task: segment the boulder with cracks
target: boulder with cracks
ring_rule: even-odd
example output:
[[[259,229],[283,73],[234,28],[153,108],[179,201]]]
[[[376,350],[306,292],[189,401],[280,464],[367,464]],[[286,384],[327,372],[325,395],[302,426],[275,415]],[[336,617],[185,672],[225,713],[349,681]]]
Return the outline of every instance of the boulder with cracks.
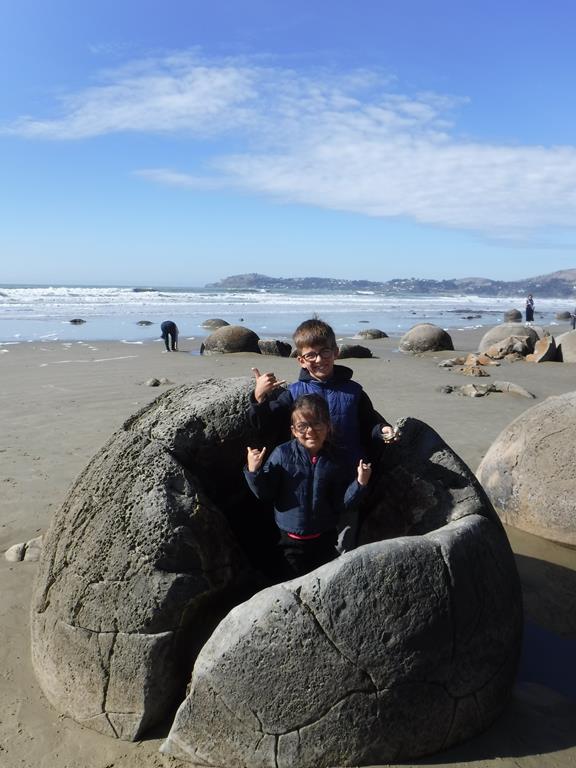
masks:
[[[83,471],[46,534],[32,611],[32,649],[35,672],[46,695],[60,712],[111,736],[134,740],[156,723],[172,719],[178,702],[182,702],[163,751],[206,764],[225,766],[329,766],[391,761],[431,753],[483,730],[503,708],[511,690],[521,634],[520,591],[513,558],[501,524],[473,474],[430,427],[412,418],[398,423],[402,439],[374,456],[372,485],[363,503],[360,548],[299,579],[271,587],[265,554],[274,552],[271,509],[262,508],[247,490],[242,474],[246,445],[254,441],[246,417],[251,378],[210,380],[169,390],[126,422]]]
[[[188,696],[180,709],[161,751],[196,764],[258,768],[322,768],[393,762],[431,753],[461,741],[486,728],[502,710],[512,689],[520,643],[522,618],[519,583],[510,546],[489,501],[465,465],[428,426],[412,419],[400,423],[401,439],[391,453],[383,452],[377,466],[371,496],[366,502],[363,546],[303,577],[266,589],[230,612],[201,651],[195,664]],[[373,541],[390,534],[398,538]]]

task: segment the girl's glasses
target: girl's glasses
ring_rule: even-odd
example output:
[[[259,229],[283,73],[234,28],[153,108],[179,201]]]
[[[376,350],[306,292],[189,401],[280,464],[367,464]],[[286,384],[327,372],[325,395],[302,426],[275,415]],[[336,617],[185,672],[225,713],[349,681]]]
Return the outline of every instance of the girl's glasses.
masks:
[[[293,425],[294,431],[301,435],[304,435],[310,429],[316,432],[320,430],[325,426],[324,422],[320,421],[315,421],[310,423],[304,422],[299,422]]]
[[[315,362],[318,356],[322,359],[328,359],[334,355],[334,350],[331,348],[323,348],[318,351],[311,351],[299,356],[307,362]]]

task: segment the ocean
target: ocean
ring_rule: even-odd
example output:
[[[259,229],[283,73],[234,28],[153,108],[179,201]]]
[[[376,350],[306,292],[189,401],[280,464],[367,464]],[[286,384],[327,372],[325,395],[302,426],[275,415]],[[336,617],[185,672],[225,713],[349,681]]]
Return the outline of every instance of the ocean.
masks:
[[[363,329],[377,328],[392,336],[400,336],[418,322],[434,323],[448,330],[483,327],[502,322],[504,311],[514,308],[524,311],[523,297],[438,296],[416,295],[390,296],[371,292],[327,293],[315,292],[228,291],[202,288],[83,286],[66,286],[0,285],[0,345],[31,342],[115,340],[129,342],[156,340],[160,334],[159,323],[169,318],[177,323],[182,338],[203,338],[211,332],[201,326],[209,318],[221,318],[232,324],[250,328],[263,338],[288,338],[298,324],[316,313],[334,327],[337,336],[353,336]],[[556,312],[573,310],[567,299],[540,299],[536,296],[536,324],[555,325]],[[73,319],[85,320],[80,324],[70,324]],[[146,320],[152,325],[138,325]]]

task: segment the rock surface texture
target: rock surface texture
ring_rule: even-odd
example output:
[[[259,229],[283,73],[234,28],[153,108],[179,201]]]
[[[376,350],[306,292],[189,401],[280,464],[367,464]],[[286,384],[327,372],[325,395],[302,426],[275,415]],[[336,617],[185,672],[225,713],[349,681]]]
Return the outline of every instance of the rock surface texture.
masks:
[[[480,732],[501,712],[512,688],[521,637],[521,605],[519,584],[512,553],[494,510],[471,472],[433,430],[413,418],[400,423],[401,440],[383,449],[375,469],[359,548],[301,578],[265,589],[230,611],[197,657],[187,698],[181,706],[162,751],[197,764],[257,768],[321,768],[395,762],[440,750]]]
[[[238,585],[250,570],[222,511],[227,501],[217,502],[224,492],[232,499],[235,489],[226,471],[241,473],[246,433],[244,415],[252,382],[245,378],[212,381],[171,389],[126,422],[87,466],[71,490],[46,535],[32,607],[32,655],[35,672],[48,699],[61,712],[101,732],[126,739],[136,739],[147,728],[166,717],[182,697],[195,651],[209,636],[210,628],[227,611],[210,606]],[[218,478],[210,472],[217,459],[221,462]]]
[[[493,443],[479,466],[477,474],[503,521],[528,532],[568,545],[576,546],[576,513],[574,507],[574,488],[576,484],[576,445],[574,438],[576,427],[576,392],[549,398],[526,411],[508,425]]]
[[[431,351],[452,350],[454,349],[452,340],[449,334],[443,329],[431,323],[421,323],[412,327],[400,340],[399,347],[400,351],[417,353]]]

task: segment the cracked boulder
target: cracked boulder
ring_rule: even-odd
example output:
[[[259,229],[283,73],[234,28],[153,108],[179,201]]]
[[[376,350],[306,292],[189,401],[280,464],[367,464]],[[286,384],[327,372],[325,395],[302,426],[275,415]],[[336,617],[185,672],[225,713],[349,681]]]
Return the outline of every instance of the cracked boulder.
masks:
[[[32,657],[36,675],[49,701],[62,713],[101,732],[125,739],[136,739],[152,725],[168,717],[182,698],[195,653],[230,606],[255,591],[247,587],[255,574],[226,517],[230,509],[242,504],[243,484],[240,480],[248,431],[245,418],[251,384],[249,378],[207,381],[169,390],[130,419],[111,438],[79,476],[46,535],[32,606]]]
[[[233,609],[221,622],[197,658],[187,696],[161,749],[164,753],[202,765],[260,768],[321,768],[395,762],[438,751],[480,732],[503,710],[512,689],[520,644],[522,623],[520,589],[513,556],[498,517],[473,474],[430,427],[412,418],[398,423],[401,439],[375,461],[374,481],[365,505],[360,547],[305,576],[264,590]]]
[[[489,348],[501,342],[509,337],[520,338],[527,338],[531,348],[527,351],[532,351],[536,342],[540,338],[545,334],[538,327],[522,325],[516,322],[505,322],[501,324],[493,327],[486,332],[482,338],[479,345],[479,353],[486,353]]]
[[[549,398],[524,412],[507,426],[496,439],[480,464],[477,474],[502,520],[508,524],[544,538],[576,547],[576,514],[574,508],[574,488],[576,484],[576,445],[574,439],[576,427],[576,391]]]

